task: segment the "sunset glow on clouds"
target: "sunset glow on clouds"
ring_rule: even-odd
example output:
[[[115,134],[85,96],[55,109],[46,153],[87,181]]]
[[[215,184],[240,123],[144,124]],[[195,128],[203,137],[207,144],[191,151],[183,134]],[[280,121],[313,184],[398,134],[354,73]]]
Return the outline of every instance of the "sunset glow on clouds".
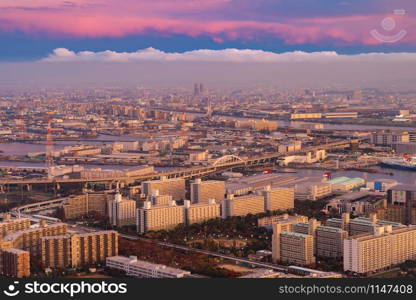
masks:
[[[133,47],[138,38],[148,39],[153,36],[161,41],[169,39],[170,45],[177,46],[179,36],[188,38],[187,44],[181,47],[189,51],[201,49],[200,45],[193,44],[191,40],[208,39],[212,44],[203,47],[227,48],[231,45],[220,47],[226,43],[238,43],[238,48],[242,49],[247,48],[266,49],[263,45],[277,45],[275,51],[279,52],[278,45],[296,47],[296,50],[310,51],[311,46],[325,52],[328,46],[342,51],[343,47],[358,47],[366,52],[381,52],[386,43],[370,34],[370,30],[377,29],[381,34],[391,36],[404,29],[407,34],[393,46],[405,45],[406,49],[416,46],[416,20],[415,16],[416,2],[411,0],[228,0],[0,0],[0,39],[19,39],[22,35],[26,39],[34,39],[38,42],[59,40],[69,42],[64,45],[38,46],[43,57],[54,49],[60,47],[72,48],[71,42],[82,40],[82,45],[76,45],[78,50],[92,50],[100,52],[116,47],[118,38],[129,45],[129,51],[146,47],[160,47],[149,44]],[[397,27],[388,32],[381,27],[381,21],[389,16],[395,19]],[[112,45],[96,46],[97,39],[112,39]],[[405,9],[406,15],[393,15],[393,9]],[[83,47],[85,40],[91,41],[92,49]],[[13,49],[2,50],[12,54]],[[24,43],[30,44],[31,40]]]
[[[160,35],[182,34],[193,37],[200,36],[207,36],[218,42],[226,40],[253,40],[265,38],[278,38],[289,44],[299,44],[325,42],[340,44],[355,44],[372,45],[381,43],[369,34],[370,29],[378,28],[381,20],[392,11],[387,10],[386,13],[366,11],[359,13],[354,9],[350,15],[328,13],[323,10],[321,14],[313,13],[307,14],[308,5],[296,16],[295,11],[284,14],[277,4],[274,9],[272,3],[296,2],[298,0],[249,0],[117,0],[1,0],[0,5],[0,31],[5,32],[18,31],[35,35],[44,34],[52,36],[61,36],[89,38],[106,37],[120,37],[152,33]],[[409,13],[403,16],[397,16],[397,22],[409,32],[402,43],[416,43],[416,21],[413,14]],[[353,4],[334,0],[334,7],[338,5],[340,13]],[[309,3],[323,3],[326,1],[316,1],[310,0]],[[412,7],[416,6],[410,1],[404,1]],[[387,1],[378,0],[380,7]],[[276,9],[276,16],[270,13]],[[271,11],[264,10],[271,6]]]

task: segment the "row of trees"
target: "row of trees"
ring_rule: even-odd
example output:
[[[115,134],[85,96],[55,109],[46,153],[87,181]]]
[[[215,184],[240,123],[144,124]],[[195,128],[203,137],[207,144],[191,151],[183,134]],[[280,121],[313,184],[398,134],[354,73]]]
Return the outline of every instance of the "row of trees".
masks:
[[[121,239],[119,244],[120,254],[125,256],[134,255],[140,260],[143,260],[155,263],[167,265],[171,267],[179,268],[190,271],[193,273],[219,278],[232,277],[238,277],[242,275],[239,273],[224,269],[216,266],[220,261],[216,258],[212,258],[207,255],[191,252],[187,252],[175,249],[170,249],[164,248],[152,242],[125,240],[127,239]]]

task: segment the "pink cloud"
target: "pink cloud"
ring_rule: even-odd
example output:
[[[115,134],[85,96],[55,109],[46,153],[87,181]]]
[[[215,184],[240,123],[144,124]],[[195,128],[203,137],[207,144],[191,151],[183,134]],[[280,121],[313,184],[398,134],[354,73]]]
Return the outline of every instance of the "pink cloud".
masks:
[[[194,37],[201,36],[208,36],[219,42],[227,40],[255,40],[265,36],[282,39],[288,44],[301,44],[323,42],[328,42],[345,45],[355,44],[374,45],[382,43],[370,35],[370,30],[380,28],[380,22],[385,15],[309,18],[280,20],[279,22],[269,22],[258,20],[231,20],[215,17],[215,11],[224,7],[229,4],[230,0],[154,0],[150,1],[130,0],[70,0],[66,1],[38,0],[21,0],[17,2],[13,0],[1,0],[0,5],[0,31],[20,31],[31,34],[47,34],[51,36],[61,36],[94,38],[103,37],[119,37],[156,32],[164,35],[183,34]],[[416,22],[414,16],[395,16],[401,27],[406,29],[408,33],[402,42],[416,44]],[[197,17],[201,13],[206,13],[206,18],[202,19]]]

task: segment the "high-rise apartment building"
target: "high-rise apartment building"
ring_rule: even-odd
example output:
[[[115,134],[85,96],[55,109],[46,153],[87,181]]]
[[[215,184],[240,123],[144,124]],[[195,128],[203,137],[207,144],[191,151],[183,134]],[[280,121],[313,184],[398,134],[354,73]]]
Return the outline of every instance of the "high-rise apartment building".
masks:
[[[406,226],[400,223],[383,220],[379,220],[377,217],[377,213],[371,213],[369,218],[361,217],[350,219],[348,212],[342,214],[342,219],[334,218],[328,219],[326,222],[326,226],[340,228],[344,230],[348,231],[349,236],[353,236],[371,232],[373,232],[375,228],[379,226],[390,225],[395,229],[406,227]]]
[[[146,196],[152,196],[154,191],[157,190],[159,191],[160,195],[171,195],[174,201],[176,201],[185,199],[185,179],[180,178],[169,179],[163,178],[159,180],[148,181],[142,182],[143,192]]]
[[[264,197],[265,203],[265,210],[270,211],[275,211],[279,210],[283,211],[295,208],[294,207],[294,188],[276,188],[272,189],[270,186],[266,186],[265,190],[262,193]]]
[[[160,195],[158,190],[154,190],[152,195],[147,197],[147,200],[151,202],[152,205],[169,205],[170,202],[174,200],[173,199],[171,195]]]
[[[309,265],[315,263],[314,248],[314,237],[311,235],[294,232],[282,231],[281,224],[273,224],[272,251],[272,256],[273,262],[280,262],[278,261],[299,265]]]
[[[93,264],[104,262],[107,257],[115,256],[118,255],[118,233],[115,231],[99,231],[90,233],[45,237],[41,239],[42,249],[42,265],[46,267],[59,268],[86,266]]]
[[[0,249],[2,250],[14,248],[24,250],[30,252],[30,256],[40,256],[41,252],[41,238],[46,236],[65,235],[67,232],[67,224],[63,223],[48,225],[45,221],[41,221],[40,227],[31,228],[6,235],[3,239],[0,244]]]
[[[176,205],[175,201],[173,201],[168,205],[158,206],[152,206],[151,202],[145,200],[143,207],[137,209],[137,217],[136,222],[137,228],[137,232],[142,234],[149,231],[166,230],[172,229],[178,225],[184,223],[184,207]]]
[[[312,218],[307,221],[309,222],[303,222],[295,224],[294,223],[291,231],[304,234],[308,234],[314,236],[315,234],[316,229],[321,225],[321,222],[313,218]]]
[[[349,271],[361,274],[366,274],[380,270],[386,269],[399,264],[407,260],[416,260],[416,228],[407,227],[394,230],[390,224],[383,226],[374,227],[374,232],[350,237],[344,240],[344,271]]]
[[[184,211],[185,217],[185,223],[187,224],[200,223],[206,221],[210,219],[219,218],[221,215],[221,211],[220,204],[216,203],[215,199],[210,199],[207,203],[191,204],[191,201],[185,200],[184,206],[185,212]]]
[[[127,199],[123,199],[121,194],[117,193],[113,200],[108,201],[108,212],[110,223],[114,226],[123,227],[121,226],[135,225],[136,221],[136,201]]]
[[[212,180],[206,181],[202,181],[201,179],[197,179],[192,183],[190,184],[191,198],[191,203],[208,203],[210,199],[215,199],[219,204],[225,197],[225,183],[222,181],[216,181]]]
[[[64,268],[69,267],[77,265],[74,260],[77,253],[79,254],[80,249],[79,249],[74,236],[68,235],[53,236],[41,238],[41,243],[42,255],[41,259],[43,267],[58,268]]]
[[[22,218],[12,219],[10,214],[6,214],[4,217],[2,222],[0,222],[0,234],[1,236],[5,236],[6,234],[10,234],[18,231],[28,229],[30,226],[30,220],[26,218]]]
[[[264,197],[260,195],[250,195],[235,197],[231,194],[229,194],[222,204],[222,216],[223,218],[235,216],[244,216],[248,214],[256,214],[264,212]]]
[[[339,228],[337,228],[326,226],[317,226],[315,233],[315,256],[320,257],[341,258],[343,255],[344,239],[348,238],[348,232]]]
[[[107,207],[107,201],[112,198],[110,194],[102,193],[89,193],[81,195],[71,196],[66,199],[64,206],[64,213],[66,219],[75,219],[85,215],[90,212],[93,211],[97,212],[103,215],[106,215]]]
[[[6,276],[18,278],[26,277],[30,277],[30,252],[18,249],[5,249],[7,250],[2,250],[0,254],[1,258],[1,274]]]

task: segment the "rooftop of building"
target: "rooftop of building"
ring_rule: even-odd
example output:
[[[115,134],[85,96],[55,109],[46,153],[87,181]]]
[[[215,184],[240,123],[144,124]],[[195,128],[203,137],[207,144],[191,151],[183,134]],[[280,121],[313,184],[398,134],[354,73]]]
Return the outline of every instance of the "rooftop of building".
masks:
[[[157,180],[151,180],[142,182],[145,183],[160,183],[167,182],[184,181],[185,183],[185,179],[181,178],[164,178]]]
[[[416,192],[416,185],[410,184],[399,184],[401,185],[397,185],[390,188],[391,190],[400,191],[409,191]]]
[[[340,228],[339,228],[328,226],[321,225],[317,227],[317,230],[321,231],[337,233],[341,233],[346,232]]]
[[[281,235],[291,236],[295,237],[304,238],[311,236],[310,235],[294,232],[283,231],[282,233],[281,231]]]
[[[30,253],[27,251],[15,248],[11,248],[9,249],[5,249],[1,251],[15,254],[19,254]]]
[[[349,223],[351,224],[364,225],[368,226],[372,226],[372,223],[370,218],[362,217],[356,217],[358,218],[350,219]],[[405,227],[405,225],[401,223],[383,220],[377,220],[377,225],[391,225],[394,227]],[[340,223],[342,223],[342,219],[338,218],[331,218],[327,220],[327,222]]]
[[[26,218],[12,218],[8,220],[3,220],[0,222],[0,226],[7,224],[13,223],[24,222],[30,221],[30,219]]]
[[[135,265],[151,270],[156,270],[163,271],[163,272],[177,275],[181,275],[190,274],[190,273],[191,272],[180,269],[174,268],[164,265],[151,263],[146,261],[138,260],[134,257],[116,256],[112,256],[114,257],[109,257],[108,256],[107,261],[113,261],[125,264]]]
[[[17,238],[23,234],[25,234],[38,231],[43,229],[46,228],[51,228],[65,226],[66,228],[67,224],[63,223],[58,223],[56,224],[52,224],[45,227],[38,226],[38,227],[31,228],[15,232],[14,233],[8,234],[2,239],[5,241],[13,241]]]
[[[342,201],[351,201],[351,202],[363,199],[363,198],[372,197],[378,197],[383,196],[386,194],[383,192],[377,192],[369,191],[363,190],[365,191],[358,191],[352,192],[342,195],[339,196],[332,199],[331,198],[331,202]]]
[[[363,179],[358,177],[353,178],[345,177],[341,176],[343,177],[337,177],[326,182],[326,183],[333,184],[345,184],[343,185],[353,184],[362,183],[363,181]]]
[[[365,233],[348,237],[347,236],[346,240],[355,240],[362,241],[385,237],[387,235],[393,235],[400,234],[413,231],[416,231],[416,227],[412,226],[406,226],[402,228],[399,228],[390,232],[386,232],[379,235],[376,235],[372,232]]]
[[[309,223],[307,223],[301,222],[303,223],[298,223],[294,225],[296,226],[309,228]]]
[[[250,194],[241,196],[236,196],[232,199],[235,200],[243,200],[253,198],[259,198],[263,199],[265,198],[261,195],[253,194]]]

